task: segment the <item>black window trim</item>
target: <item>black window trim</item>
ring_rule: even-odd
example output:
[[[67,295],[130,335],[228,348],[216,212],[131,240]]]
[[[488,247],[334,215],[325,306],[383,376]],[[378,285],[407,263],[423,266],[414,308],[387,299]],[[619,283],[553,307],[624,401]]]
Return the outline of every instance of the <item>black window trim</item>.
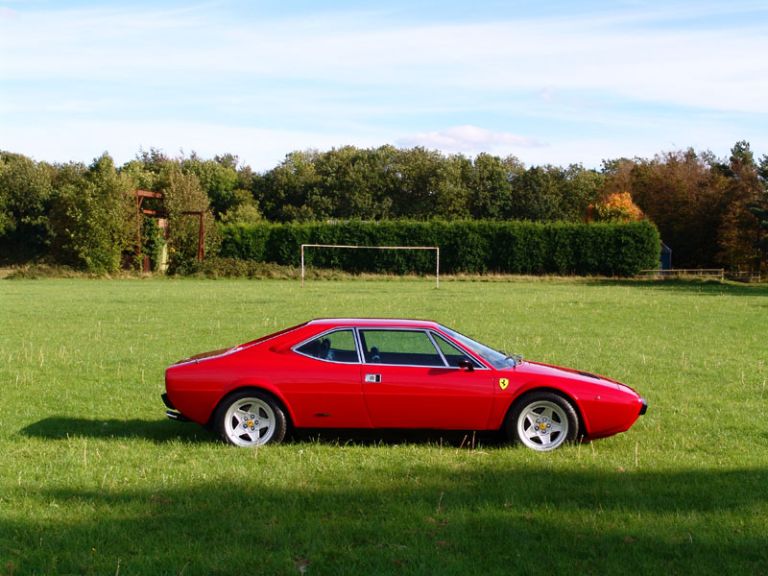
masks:
[[[368,362],[365,356],[365,348],[363,345],[364,337],[360,333],[360,351],[362,358],[363,364],[370,366],[393,366],[423,368],[450,368],[436,346],[435,348],[443,364],[442,366],[437,365],[419,364],[401,364]],[[381,327],[373,326],[357,327],[356,330],[360,332],[367,331],[378,331],[417,332],[426,333],[427,337],[434,347],[434,342],[429,338],[428,331],[422,328],[409,328],[393,326]]]
[[[296,354],[315,360],[328,363],[346,365],[359,365],[363,364],[361,347],[356,334],[356,328],[352,326],[337,326],[329,329],[323,332],[314,335],[292,346],[291,349]],[[342,362],[335,360],[330,360],[307,354],[298,350],[301,347],[313,341],[324,337],[338,331],[352,331],[355,345],[355,350],[357,358],[357,362]]]
[[[420,328],[389,326],[337,326],[311,336],[292,346],[291,351],[304,357],[321,362],[344,365],[391,366],[422,368],[438,368],[454,370],[462,370],[462,368],[450,365],[432,336],[435,333],[457,348],[475,362],[475,370],[491,370],[488,366],[473,354],[444,334],[432,328]],[[425,333],[437,352],[443,363],[441,366],[418,364],[392,364],[368,362],[365,358],[363,342],[363,337],[360,332],[364,330],[377,331],[421,332]],[[354,339],[357,358],[357,362],[343,362],[316,357],[297,350],[306,344],[335,332],[352,330]]]
[[[476,357],[438,331],[436,331],[431,328],[418,328],[389,326],[385,327],[371,326],[354,327],[358,338],[357,345],[358,343],[359,356],[363,365],[372,366],[393,366],[423,368],[438,368],[456,370],[462,370],[462,368],[450,365],[430,333],[435,332],[470,358],[477,364],[475,370],[488,370],[485,364],[479,361]],[[426,334],[429,340],[436,350],[443,363],[442,366],[419,364],[397,364],[368,362],[365,357],[363,341],[364,339],[360,332],[366,330],[373,331],[421,332]]]
[[[450,345],[457,349],[460,352],[473,361],[474,365],[473,368],[483,370],[487,369],[484,364],[476,359],[474,355],[469,353],[460,346],[449,339],[444,335],[439,332],[432,329],[428,331],[430,338],[448,367],[456,369],[463,369],[457,366],[451,366],[450,364],[437,343],[433,335],[439,336],[441,338]]]

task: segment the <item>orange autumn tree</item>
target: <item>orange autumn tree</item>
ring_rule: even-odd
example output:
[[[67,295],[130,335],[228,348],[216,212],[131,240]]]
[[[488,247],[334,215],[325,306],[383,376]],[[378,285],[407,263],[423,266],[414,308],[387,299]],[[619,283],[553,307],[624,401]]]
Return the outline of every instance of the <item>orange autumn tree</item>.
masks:
[[[638,221],[644,218],[643,211],[633,202],[629,191],[609,193],[605,198],[589,207],[588,220],[604,222],[623,222]]]

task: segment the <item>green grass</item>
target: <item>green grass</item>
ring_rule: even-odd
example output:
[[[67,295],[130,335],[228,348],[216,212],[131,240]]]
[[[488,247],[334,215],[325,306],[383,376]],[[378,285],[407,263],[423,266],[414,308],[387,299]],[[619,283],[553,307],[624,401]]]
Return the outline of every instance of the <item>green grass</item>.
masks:
[[[445,281],[437,291],[429,280],[312,282],[302,290],[296,281],[119,280],[62,279],[1,281],[0,291],[0,574],[541,574],[768,574],[768,402],[767,287],[682,283],[662,284],[579,280]],[[250,452],[226,447],[198,426],[165,421],[160,400],[165,366],[193,353],[238,343],[314,316],[405,316],[435,319],[508,352],[613,376],[635,387],[649,400],[650,410],[627,434],[539,455],[481,437],[479,443],[455,435],[305,436],[285,444]]]

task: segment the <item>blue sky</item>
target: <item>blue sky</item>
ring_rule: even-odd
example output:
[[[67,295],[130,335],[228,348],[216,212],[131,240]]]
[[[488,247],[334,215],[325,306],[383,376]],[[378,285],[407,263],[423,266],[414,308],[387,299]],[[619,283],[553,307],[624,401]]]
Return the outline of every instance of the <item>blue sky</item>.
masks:
[[[344,146],[423,146],[449,153],[515,155],[527,165],[580,163],[597,168],[603,159],[642,156],[691,147],[724,156],[737,140],[749,140],[755,152],[768,155],[768,3],[764,1],[505,1],[300,1],[296,0],[171,2],[0,0],[0,149],[23,153],[39,160],[88,162],[107,150],[119,164],[154,146],[172,155],[194,151],[205,157],[230,152],[259,171],[273,167],[290,151]]]

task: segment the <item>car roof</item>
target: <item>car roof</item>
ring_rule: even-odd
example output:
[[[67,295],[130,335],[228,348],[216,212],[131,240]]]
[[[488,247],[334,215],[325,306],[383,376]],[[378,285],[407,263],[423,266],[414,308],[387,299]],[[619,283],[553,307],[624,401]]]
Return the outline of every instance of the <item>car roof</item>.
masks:
[[[439,324],[433,321],[425,320],[408,319],[386,318],[322,318],[312,320],[307,323],[310,325],[325,326],[329,327],[340,326],[371,327],[382,327],[391,328],[395,327],[410,328],[440,328]]]

